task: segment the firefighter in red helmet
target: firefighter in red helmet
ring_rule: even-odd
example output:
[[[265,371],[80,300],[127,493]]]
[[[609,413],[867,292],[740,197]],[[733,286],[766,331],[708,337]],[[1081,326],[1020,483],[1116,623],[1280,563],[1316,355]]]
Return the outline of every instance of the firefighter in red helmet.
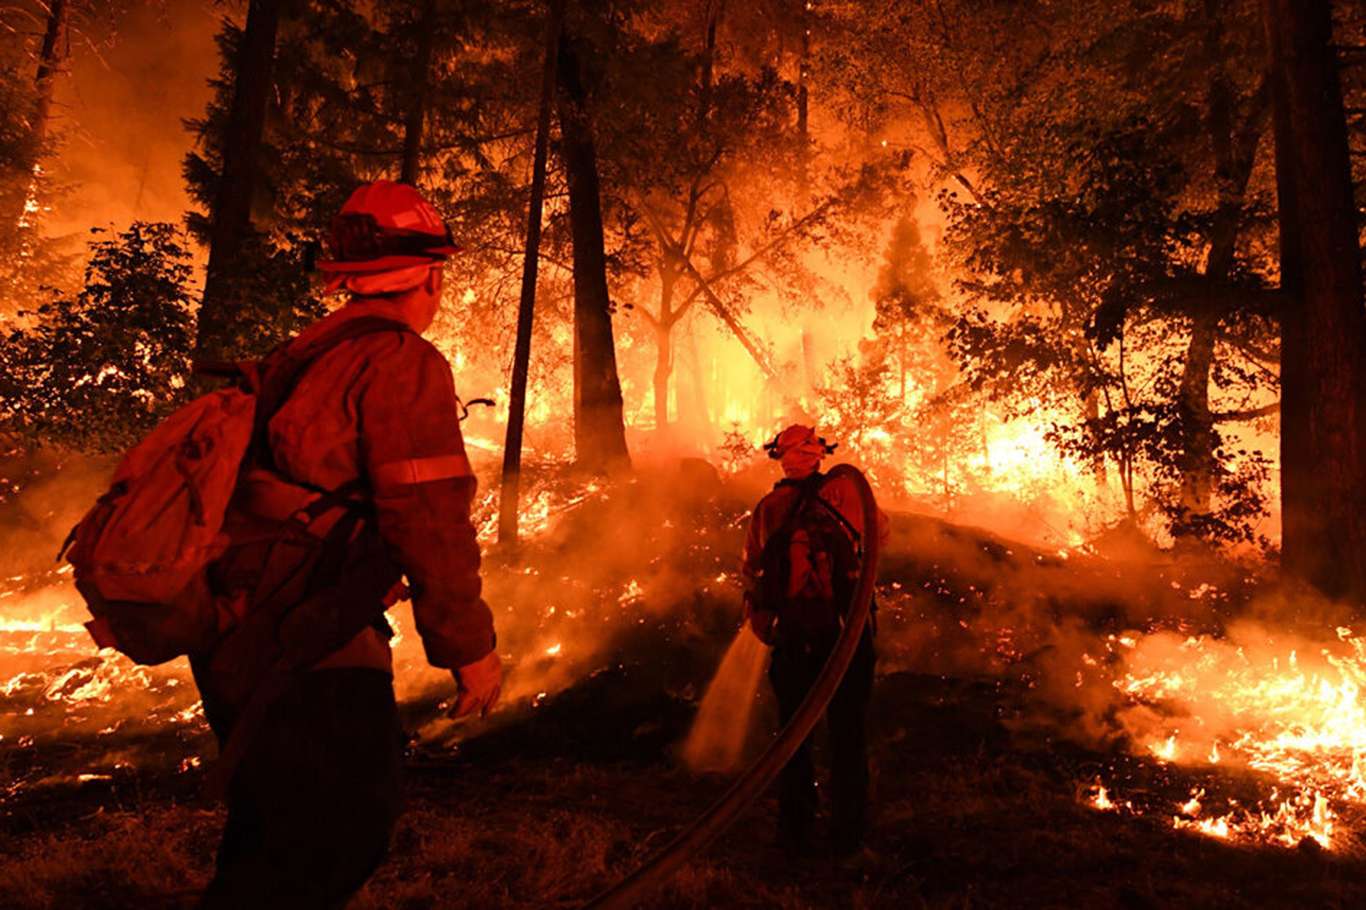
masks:
[[[747,618],[755,634],[772,648],[769,677],[778,700],[781,723],[787,724],[809,692],[833,650],[851,602],[858,570],[858,538],[874,532],[885,542],[890,525],[879,509],[875,528],[866,528],[857,491],[848,479],[821,474],[819,465],[834,449],[809,426],[792,425],[766,446],[771,458],[780,461],[785,477],[757,504],[752,515],[742,563]],[[836,855],[850,856],[861,849],[866,827],[869,778],[865,728],[874,675],[873,624],[869,620],[845,676],[826,710],[831,746],[832,841]],[[809,738],[784,768],[780,781],[778,845],[797,854],[808,851],[819,802]]]
[[[356,517],[339,544],[380,556],[365,562],[348,550],[328,565],[334,577],[315,567],[301,595],[318,620],[296,634],[314,657],[261,707],[262,651],[282,638],[283,623],[252,640],[253,596],[276,589],[262,579],[275,570],[274,555],[252,562],[250,545],[230,549],[211,575],[214,592],[242,614],[213,651],[192,661],[210,722],[230,755],[237,735],[248,737],[227,787],[229,814],[204,907],[333,907],[343,905],[381,862],[399,812],[400,732],[392,681],[392,661],[382,603],[347,603],[348,592],[382,590],[403,575],[411,592],[415,621],[430,664],[452,671],[456,694],[454,714],[486,713],[499,696],[501,677],[491,612],[481,598],[480,551],[469,515],[476,485],[463,445],[451,367],[434,346],[422,338],[440,306],[443,262],[457,250],[438,212],[411,186],[380,180],[357,188],[333,222],[331,259],[320,264],[330,288],[348,293],[349,301],[261,362],[262,383],[290,357],[304,357],[306,363],[260,429],[264,437],[252,471],[244,475],[232,507],[239,529],[282,515],[293,520],[343,490]],[[334,618],[342,616],[362,616],[357,630]]]

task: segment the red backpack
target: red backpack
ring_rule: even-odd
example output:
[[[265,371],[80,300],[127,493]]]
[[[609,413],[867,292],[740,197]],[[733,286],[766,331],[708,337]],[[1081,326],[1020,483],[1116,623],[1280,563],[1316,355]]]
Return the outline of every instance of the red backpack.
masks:
[[[98,646],[116,648],[140,664],[154,664],[210,649],[237,617],[212,593],[208,570],[235,542],[224,527],[229,506],[246,471],[259,463],[270,464],[266,428],[308,366],[340,342],[379,330],[407,330],[403,324],[379,318],[360,318],[345,322],[298,351],[280,348],[262,364],[234,367],[241,385],[206,394],[174,412],[123,456],[108,490],[73,529],[61,553],[74,566],[75,584],[94,619],[85,624]],[[313,501],[307,518],[314,519],[346,498],[303,489],[304,497]]]
[[[818,636],[838,631],[851,602],[859,569],[858,533],[844,516],[819,494],[827,476],[817,473],[800,481],[784,481],[780,484],[797,487],[793,502],[783,522],[766,540],[760,558],[761,569],[757,608],[775,614],[779,620],[779,629],[796,636]]]

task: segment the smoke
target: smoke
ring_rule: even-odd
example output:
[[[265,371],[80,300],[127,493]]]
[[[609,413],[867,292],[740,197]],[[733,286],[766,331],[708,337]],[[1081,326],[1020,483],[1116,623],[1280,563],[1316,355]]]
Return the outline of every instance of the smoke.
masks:
[[[1022,685],[1027,710],[1013,722],[1019,727],[1047,727],[1049,732],[1091,747],[1107,748],[1145,740],[1132,707],[1133,694],[1115,683],[1135,661],[1148,658],[1150,642],[1200,636],[1224,642],[1237,617],[1260,617],[1262,628],[1289,628],[1285,600],[1271,596],[1272,587],[1257,567],[1211,557],[1180,557],[1134,541],[1125,546],[1116,541],[1105,558],[1076,550],[1041,550],[980,529],[968,528],[923,515],[896,513],[881,573],[885,585],[880,594],[880,651],[883,670],[1013,679]],[[1317,611],[1300,611],[1305,628],[1333,629],[1327,604]],[[1144,643],[1137,652],[1124,643]]]
[[[104,489],[112,465],[109,459],[47,450],[38,450],[0,459],[0,537],[5,545],[0,550],[0,578],[41,578],[59,569],[56,557],[65,536]]]
[[[119,228],[134,220],[180,222],[189,205],[181,177],[181,162],[192,141],[181,121],[201,115],[212,93],[206,81],[217,73],[218,58],[214,40],[223,10],[203,0],[179,0],[162,4],[134,4],[128,12],[91,17],[89,41],[73,40],[68,75],[57,84],[58,123],[63,139],[55,164],[58,180],[73,189],[52,211],[45,228],[53,235],[80,234],[91,227],[112,223]]]

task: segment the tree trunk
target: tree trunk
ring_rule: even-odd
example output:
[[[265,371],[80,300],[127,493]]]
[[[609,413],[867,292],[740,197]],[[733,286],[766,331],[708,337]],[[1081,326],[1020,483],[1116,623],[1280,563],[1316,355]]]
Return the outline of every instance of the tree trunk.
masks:
[[[1274,105],[1282,283],[1285,301],[1282,317],[1281,434],[1283,539],[1282,570],[1315,586],[1330,596],[1359,599],[1366,594],[1366,506],[1362,493],[1366,429],[1362,405],[1366,372],[1366,330],[1344,109],[1330,41],[1331,17],[1327,0],[1264,0],[1263,17],[1271,58],[1271,80]]]
[[[810,177],[809,90],[808,80],[811,51],[811,22],[810,9],[812,0],[799,0],[802,4],[802,10],[800,24],[802,30],[798,66],[798,76],[796,100],[797,112],[797,130],[800,146],[798,156],[799,178],[799,191],[804,205],[808,204]]]
[[[1087,391],[1083,396],[1083,410],[1086,420],[1094,426],[1100,417],[1100,394],[1093,389]],[[1093,457],[1091,463],[1091,470],[1098,489],[1103,491],[1108,482],[1106,459],[1103,451],[1098,451]]]
[[[662,434],[667,431],[669,424],[669,402],[670,378],[672,371],[672,326],[661,323],[655,326],[657,350],[656,363],[653,374],[653,391],[656,431]]]
[[[61,44],[66,32],[69,15],[69,0],[52,0],[39,58],[39,63],[35,78],[36,100],[30,131],[35,153],[46,139],[55,91],[56,77],[62,56]]]
[[[943,447],[942,462],[942,481],[944,501],[944,514],[947,515],[951,513],[952,509],[952,503],[950,479],[950,461],[947,446]]]
[[[234,332],[238,307],[231,286],[242,249],[251,232],[251,209],[259,184],[259,158],[273,78],[275,49],[282,0],[250,0],[236,69],[233,99],[221,152],[221,172],[213,206],[209,256],[204,293],[198,319],[197,356],[212,358],[221,357]]]
[[[577,356],[574,366],[574,426],[577,465],[589,471],[604,472],[630,467],[625,437],[622,397],[616,362],[608,286],[597,162],[588,107],[588,92],[581,62],[567,36],[561,36],[559,68],[562,90],[557,98],[561,138],[560,150],[567,176],[573,252],[575,337]]]
[[[907,394],[908,358],[908,350],[909,346],[905,336],[905,325],[900,325],[898,332],[898,355],[899,389],[899,398],[900,406],[904,408]]]
[[[711,288],[707,280],[688,259],[682,258],[680,262],[684,272],[695,282],[713,312],[731,332],[749,354],[763,374],[769,385],[773,384],[777,377],[776,371],[758,342],[751,336],[725,303]]]
[[[6,194],[4,217],[7,230],[31,226],[27,217],[29,202],[33,195],[37,178],[36,169],[43,156],[43,147],[47,140],[57,76],[62,59],[62,45],[69,18],[69,0],[52,0],[48,8],[48,15],[34,83],[35,97],[29,128],[27,155],[21,164],[22,173],[21,182],[12,195]]]
[[[1218,315],[1212,312],[1201,312],[1194,317],[1184,365],[1178,403],[1183,439],[1183,449],[1181,457],[1181,501],[1183,520],[1176,530],[1178,538],[1200,534],[1190,519],[1209,514],[1215,465],[1213,423],[1209,400],[1209,385],[1217,336]]]
[[[660,269],[661,291],[658,315],[654,324],[657,352],[653,380],[653,394],[656,431],[662,433],[667,430],[669,423],[669,385],[673,367],[672,334],[677,320],[672,308],[673,294],[676,283],[676,273],[666,264]]]
[[[683,380],[679,379],[678,390],[680,423],[684,423],[689,429],[695,431],[703,438],[710,439],[713,425],[708,402],[705,377],[694,323],[684,340],[687,369],[687,391],[684,393]]]
[[[423,139],[429,81],[429,74],[436,29],[436,0],[424,0],[420,23],[416,57],[414,61],[410,103],[405,117],[403,154],[400,181],[416,187],[421,161],[421,147]]]
[[[803,324],[801,338],[804,379],[808,394],[814,399],[816,393],[822,383],[821,372],[818,363],[815,338],[810,326]]]
[[[563,11],[564,0],[552,0],[547,25],[543,81],[535,145],[516,339],[510,388],[509,411],[500,496],[499,544],[515,546],[518,540],[521,453],[538,267],[552,100],[555,92],[556,58]]]
[[[1203,41],[1211,74],[1205,118],[1206,131],[1214,151],[1218,199],[1204,276],[1214,286],[1227,282],[1235,261],[1237,241],[1247,189],[1266,114],[1265,86],[1254,94],[1243,122],[1238,122],[1236,93],[1220,59],[1224,31],[1222,17],[1227,14],[1218,0],[1204,0],[1205,31]],[[1199,301],[1191,313],[1192,325],[1179,394],[1182,439],[1181,488],[1182,525],[1176,529],[1177,537],[1201,536],[1199,517],[1210,514],[1215,474],[1219,467],[1216,456],[1216,430],[1210,406],[1209,388],[1222,314],[1217,304]]]

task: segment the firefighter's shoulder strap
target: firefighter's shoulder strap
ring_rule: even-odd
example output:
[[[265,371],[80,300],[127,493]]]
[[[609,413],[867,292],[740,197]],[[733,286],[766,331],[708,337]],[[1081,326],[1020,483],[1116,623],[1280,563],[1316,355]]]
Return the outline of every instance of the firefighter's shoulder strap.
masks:
[[[760,558],[767,594],[765,599],[780,599],[775,585],[786,585],[786,556],[789,545],[802,517],[813,497],[819,499],[818,490],[824,478],[819,472],[800,480],[784,479],[775,485],[775,490],[792,487],[796,491],[782,521],[764,539]]]
[[[783,520],[770,536],[770,540],[790,535],[808,505],[814,500],[821,499],[818,492],[826,476],[817,472],[800,480],[785,479],[776,484],[776,489],[786,488],[794,488],[796,492],[791,505]]]
[[[862,536],[846,516],[817,491],[814,495],[814,499],[817,504],[834,517],[850,538],[857,551],[861,549]]]

